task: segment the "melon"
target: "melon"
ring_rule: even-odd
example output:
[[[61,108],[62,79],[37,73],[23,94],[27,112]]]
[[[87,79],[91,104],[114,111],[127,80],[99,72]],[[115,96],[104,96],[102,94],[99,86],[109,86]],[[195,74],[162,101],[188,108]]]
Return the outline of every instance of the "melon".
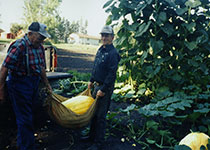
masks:
[[[81,115],[82,114],[86,113],[87,111],[93,103],[94,101],[94,99],[92,97],[88,96],[80,95],[82,96],[78,96],[65,100],[67,101],[62,102],[63,105],[69,109],[77,114]]]

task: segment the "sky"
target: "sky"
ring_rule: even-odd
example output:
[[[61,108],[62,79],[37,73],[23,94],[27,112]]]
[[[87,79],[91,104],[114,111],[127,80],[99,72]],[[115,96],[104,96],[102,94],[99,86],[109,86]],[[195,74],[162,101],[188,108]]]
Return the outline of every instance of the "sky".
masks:
[[[59,8],[58,8],[60,16],[65,18],[69,20],[71,22],[80,20],[81,18],[85,21],[86,20],[88,21],[88,25],[87,30],[89,35],[99,36],[99,33],[101,29],[105,24],[108,15],[103,8],[103,5],[109,0],[63,0]],[[0,19],[1,23],[0,24],[0,28],[1,28],[7,32],[9,32],[10,27],[11,23],[22,23],[23,13],[24,0],[0,0]]]

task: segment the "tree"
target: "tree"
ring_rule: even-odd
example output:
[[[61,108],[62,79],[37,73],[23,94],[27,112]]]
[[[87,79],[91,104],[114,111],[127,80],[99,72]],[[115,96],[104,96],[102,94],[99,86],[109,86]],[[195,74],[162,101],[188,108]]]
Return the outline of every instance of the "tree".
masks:
[[[10,32],[13,33],[16,37],[18,33],[18,32],[22,30],[23,29],[23,25],[17,24],[18,23],[14,23],[11,25]]]
[[[59,25],[58,26],[55,30],[55,34],[58,39],[59,42],[63,42],[67,43],[69,41],[67,41],[69,37],[70,34],[73,33],[77,33],[79,30],[79,26],[78,22],[74,22],[70,23],[67,19],[63,18],[62,19],[60,18],[57,20],[59,21]]]
[[[79,32],[83,34],[87,34],[87,30],[88,22],[86,19],[84,24],[83,21],[83,19],[81,18],[79,22]]]
[[[24,6],[25,4],[24,11],[24,16],[25,16],[24,20],[26,25],[25,28],[27,28],[30,23],[34,21],[38,21],[43,23],[47,25],[49,34],[51,35],[51,38],[55,43],[60,42],[67,42],[67,40],[70,34],[74,32],[78,32],[80,31],[82,33],[87,34],[87,30],[86,29],[88,24],[87,20],[83,26],[83,22],[81,19],[80,23],[78,22],[79,21],[70,23],[67,19],[63,18],[61,18],[59,14],[57,9],[62,1],[63,0],[24,0]]]
[[[25,28],[26,28],[34,21],[38,21],[43,23],[47,25],[49,34],[51,35],[51,39],[55,40],[53,41],[55,42],[57,41],[57,37],[55,35],[55,28],[57,28],[59,24],[58,21],[58,20],[60,17],[57,10],[62,1],[63,0],[24,0],[24,14]]]

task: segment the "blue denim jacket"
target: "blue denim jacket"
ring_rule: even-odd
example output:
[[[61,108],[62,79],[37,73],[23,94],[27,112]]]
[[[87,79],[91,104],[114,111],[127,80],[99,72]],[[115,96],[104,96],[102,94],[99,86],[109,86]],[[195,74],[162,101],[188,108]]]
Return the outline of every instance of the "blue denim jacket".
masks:
[[[95,81],[101,84],[102,84],[101,89],[99,89],[105,93],[109,86],[115,85],[114,84],[116,77],[116,72],[118,68],[118,64],[120,60],[120,58],[119,54],[113,44],[110,45],[102,46],[98,49],[98,50],[96,55],[92,72],[92,75],[90,81],[93,82]]]

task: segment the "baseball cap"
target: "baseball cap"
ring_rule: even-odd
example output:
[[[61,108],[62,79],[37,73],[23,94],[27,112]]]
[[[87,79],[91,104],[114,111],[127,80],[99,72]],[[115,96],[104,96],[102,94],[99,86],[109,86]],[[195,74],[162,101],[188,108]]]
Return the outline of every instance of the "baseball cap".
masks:
[[[32,23],[28,28],[28,30],[33,32],[37,32],[46,38],[50,38],[51,36],[47,33],[46,28],[48,27],[44,24],[37,22],[32,22]]]
[[[106,26],[103,27],[100,33],[100,34],[105,33],[114,35],[114,34],[113,30],[111,26],[106,25]]]

